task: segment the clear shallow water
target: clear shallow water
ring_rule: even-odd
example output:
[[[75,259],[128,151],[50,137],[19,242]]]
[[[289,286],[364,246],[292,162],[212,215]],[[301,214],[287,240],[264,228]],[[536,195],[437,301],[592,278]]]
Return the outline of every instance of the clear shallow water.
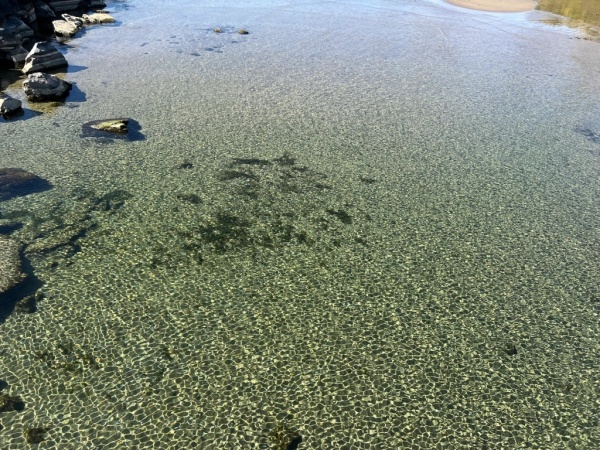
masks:
[[[80,90],[76,100],[43,115],[0,124],[0,167],[22,167],[52,181],[51,191],[3,202],[0,211],[26,223],[13,236],[24,241],[45,296],[34,315],[14,314],[1,324],[0,377],[26,403],[25,411],[0,413],[0,447],[23,448],[25,427],[49,427],[41,448],[284,448],[296,432],[304,438],[299,448],[594,448],[600,446],[599,346],[599,220],[600,106],[597,97],[598,43],[576,40],[574,32],[539,25],[542,12],[506,16],[461,10],[436,2],[235,2],[230,5],[133,1],[110,5],[119,26],[92,28],[63,48],[73,70],[65,75]],[[83,122],[115,116],[131,116],[141,124],[144,140],[105,142],[80,137]],[[237,27],[251,31],[246,37],[234,33]]]

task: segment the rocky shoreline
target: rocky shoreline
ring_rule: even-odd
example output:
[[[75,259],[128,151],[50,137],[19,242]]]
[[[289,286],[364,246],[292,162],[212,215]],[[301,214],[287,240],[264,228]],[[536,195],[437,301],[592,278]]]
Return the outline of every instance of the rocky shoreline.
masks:
[[[0,4],[0,69],[18,71],[27,76],[23,83],[24,92],[28,100],[38,102],[64,100],[71,90],[71,84],[49,73],[68,67],[68,62],[62,53],[58,51],[51,41],[53,36],[57,39],[72,38],[86,25],[115,22],[106,11],[100,10],[107,5],[101,0],[3,0]],[[12,292],[16,289],[28,293],[21,288],[27,276],[22,268],[22,260],[23,244],[15,241],[8,236],[22,224],[1,220],[0,227],[0,304],[0,312],[6,305],[6,295],[14,296]],[[4,201],[16,196],[27,195],[51,188],[50,183],[36,175],[19,168],[0,168],[0,202]],[[7,120],[23,114],[22,102],[3,93],[0,86],[0,114]],[[20,298],[12,298],[7,302],[14,305]],[[126,130],[118,129],[119,133],[126,133]],[[0,219],[4,219],[0,213]]]
[[[30,101],[51,101],[65,99],[72,85],[46,72],[61,69],[68,66],[66,59],[54,46],[50,40],[53,35],[56,39],[72,38],[86,25],[114,22],[114,18],[102,9],[107,6],[102,0],[40,1],[10,0],[0,6],[0,69],[19,70],[29,78],[25,82],[25,94]],[[0,94],[0,113],[5,119],[13,117],[22,112],[22,105],[20,100]]]

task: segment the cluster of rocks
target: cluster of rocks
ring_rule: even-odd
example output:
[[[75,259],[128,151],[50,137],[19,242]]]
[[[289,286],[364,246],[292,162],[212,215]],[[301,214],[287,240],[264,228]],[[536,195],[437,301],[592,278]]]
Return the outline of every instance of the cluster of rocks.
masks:
[[[72,37],[87,24],[112,23],[114,18],[102,10],[88,15],[83,12],[107,6],[100,0],[37,0],[33,1],[23,0],[1,0],[0,5],[0,69],[20,69],[28,78],[24,83],[25,93],[28,99],[34,101],[51,101],[64,99],[71,89],[71,85],[57,77],[46,72],[63,68],[68,66],[66,59],[49,41],[38,41],[51,34],[61,37]],[[0,94],[0,114],[7,118],[23,110],[20,100]],[[68,13],[78,13],[82,16],[76,16]]]
[[[62,14],[63,20],[56,20],[52,22],[55,36],[72,37],[82,29],[84,25],[108,23],[113,23],[115,22],[114,18],[104,11],[98,11],[90,15],[84,14],[80,17],[74,16],[67,14]]]
[[[1,0],[0,5],[0,68],[9,69],[22,67],[29,48],[41,37],[47,37],[55,32],[54,22],[66,20],[62,15],[70,16],[66,13],[79,14],[92,10],[105,8],[106,4],[100,0]],[[100,23],[93,13],[89,21],[82,17],[81,20],[85,23]],[[111,17],[104,13],[101,15]]]

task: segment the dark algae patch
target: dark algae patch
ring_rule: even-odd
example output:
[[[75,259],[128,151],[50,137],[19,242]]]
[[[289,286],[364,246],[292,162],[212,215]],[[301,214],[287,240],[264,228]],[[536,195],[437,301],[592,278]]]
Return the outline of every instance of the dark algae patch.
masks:
[[[368,217],[368,213],[355,215],[353,208],[341,202],[335,183],[330,182],[327,174],[313,170],[309,165],[298,164],[297,159],[286,151],[281,157],[272,158],[239,156],[224,161],[221,167],[216,169],[213,176],[220,184],[220,196],[218,202],[205,193],[183,192],[173,194],[178,201],[198,208],[180,208],[176,205],[170,208],[173,214],[180,214],[184,217],[174,231],[175,243],[159,242],[160,238],[149,247],[150,254],[145,262],[152,268],[163,271],[180,264],[191,263],[195,265],[203,265],[213,257],[228,255],[259,257],[287,248],[300,252],[329,251],[346,246],[356,249],[363,249],[368,246],[366,226],[369,221],[361,221],[357,217]],[[193,185],[194,181],[191,177],[188,182]]]
[[[237,170],[224,170],[219,174],[218,178],[223,181],[226,181],[239,179],[254,180],[259,177],[251,173],[246,172]]]
[[[251,226],[251,222],[243,218],[226,213],[218,213],[214,220],[207,224],[199,227],[199,235],[202,241],[218,253],[222,253],[241,247],[248,245],[250,238],[248,230]]]
[[[182,201],[189,203],[198,205],[203,203],[201,197],[196,194],[192,193],[178,193],[177,195],[176,193],[176,198]]]
[[[275,450],[300,450],[300,445],[303,441],[301,434],[291,429],[284,425],[278,424],[271,432],[269,438],[273,445]]]
[[[273,159],[236,157],[226,164],[226,168],[218,172],[218,179],[222,182],[229,199],[226,203],[232,209],[223,209],[214,213],[212,219],[190,230],[185,239],[196,239],[195,247],[202,247],[206,250],[221,253],[244,249],[274,248],[290,245],[312,246],[321,242],[329,242],[337,248],[341,245],[336,224],[331,221],[326,228],[322,227],[323,211],[333,216],[344,225],[353,225],[353,220],[348,211],[342,208],[332,209],[321,209],[317,199],[332,190],[333,186],[326,182],[327,175],[313,170],[307,166],[297,164],[296,158],[286,151],[282,156]],[[354,237],[348,241],[355,243]],[[325,197],[320,201],[325,202]]]
[[[20,412],[25,409],[25,404],[23,400],[19,397],[10,395],[6,393],[0,393],[0,413],[15,411]]]
[[[254,158],[234,158],[232,164],[232,166],[241,165],[253,165],[264,166],[272,164],[271,161],[262,159]]]
[[[576,127],[574,131],[582,135],[592,142],[597,143],[595,144],[600,144],[600,133],[597,133],[588,128],[584,127]]]
[[[38,444],[44,441],[46,433],[51,429],[48,427],[26,427],[23,433],[25,439],[28,444]]]
[[[339,219],[342,223],[347,224],[352,224],[352,218],[346,211],[341,209],[339,210],[327,209],[327,213],[334,216]]]

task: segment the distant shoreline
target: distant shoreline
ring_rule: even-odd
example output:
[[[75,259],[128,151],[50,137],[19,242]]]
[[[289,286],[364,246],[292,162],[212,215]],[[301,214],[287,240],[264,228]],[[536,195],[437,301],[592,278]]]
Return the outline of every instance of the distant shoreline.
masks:
[[[449,3],[462,7],[484,11],[501,12],[524,12],[532,10],[537,6],[537,2],[533,0],[506,0],[502,1],[496,0],[445,0]]]

